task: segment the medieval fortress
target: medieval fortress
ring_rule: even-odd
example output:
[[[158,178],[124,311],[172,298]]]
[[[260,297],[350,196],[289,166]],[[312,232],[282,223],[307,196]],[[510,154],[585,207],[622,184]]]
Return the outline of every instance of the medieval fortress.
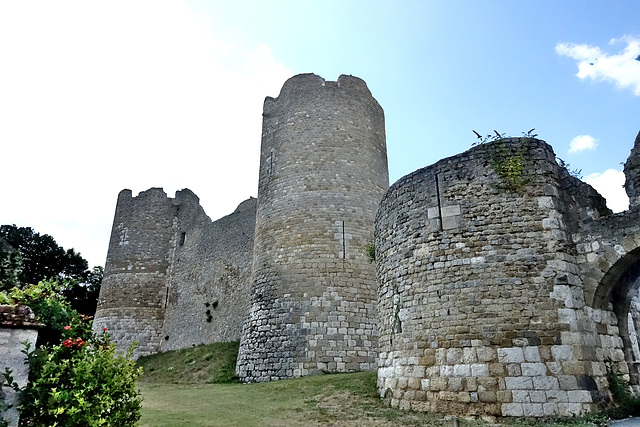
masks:
[[[510,138],[483,144],[405,176],[389,188],[383,111],[361,79],[343,75],[333,83],[310,73],[289,78],[277,98],[266,98],[264,105],[258,196],[242,202],[233,214],[212,222],[191,190],[178,191],[173,199],[157,187],[135,195],[124,189],[118,199],[94,328],[107,327],[122,349],[137,341],[136,356],[218,341],[241,340],[236,372],[244,382],[266,381],[332,372],[378,370],[378,389],[396,407],[449,414],[509,416],[573,416],[591,411],[609,398],[607,368],[623,373],[632,385],[640,385],[638,345],[635,332],[640,326],[638,290],[640,273],[640,133],[624,167],[630,209],[613,215],[598,192],[557,165],[552,147],[535,138]],[[370,261],[365,248],[375,242],[375,262]]]

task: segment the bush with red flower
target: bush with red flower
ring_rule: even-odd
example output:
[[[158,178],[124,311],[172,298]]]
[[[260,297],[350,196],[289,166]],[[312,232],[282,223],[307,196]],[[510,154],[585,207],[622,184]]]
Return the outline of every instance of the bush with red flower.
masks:
[[[132,348],[125,354],[118,354],[106,330],[99,334],[92,333],[91,318],[81,315],[71,308],[61,299],[54,303],[39,302],[41,306],[59,308],[65,311],[54,316],[56,320],[55,333],[58,343],[39,343],[36,349],[26,348],[30,369],[29,382],[25,388],[19,389],[20,399],[21,425],[78,427],[95,426],[134,426],[139,419],[142,399],[135,380],[141,375],[141,370],[131,358]],[[55,293],[47,293],[44,298],[59,298]],[[40,316],[40,321],[47,323],[47,318]],[[67,323],[60,323],[60,319],[68,319]]]

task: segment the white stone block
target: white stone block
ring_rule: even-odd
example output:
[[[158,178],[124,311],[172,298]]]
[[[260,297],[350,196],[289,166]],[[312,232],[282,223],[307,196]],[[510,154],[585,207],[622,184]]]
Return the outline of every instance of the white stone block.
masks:
[[[560,389],[565,390],[573,390],[578,389],[577,380],[575,376],[571,375],[559,375],[558,378]]]
[[[532,403],[543,403],[547,402],[547,400],[545,391],[541,390],[537,390],[533,391],[529,391],[529,396],[531,404]]]
[[[520,417],[524,415],[523,409],[521,403],[503,403],[501,407],[501,411],[503,416],[509,416]]]
[[[555,208],[554,200],[552,197],[548,196],[538,197],[538,205],[540,208],[547,209],[551,209]]]
[[[544,416],[554,416],[558,414],[558,405],[555,403],[545,403],[544,402],[543,407]]]
[[[582,405],[579,403],[558,403],[558,415],[564,417],[571,417],[581,415],[582,409]]]
[[[568,394],[568,399],[570,403],[592,403],[592,398],[591,393],[587,390],[572,390],[567,392]]]
[[[548,376],[538,376],[533,378],[534,389],[545,390],[556,390],[560,388],[558,379],[556,377]]]
[[[523,409],[523,415],[529,417],[542,417],[544,414],[543,407],[542,403],[527,403],[522,405]]]
[[[523,349],[525,361],[530,362],[540,362],[541,360],[539,351],[538,347],[534,346],[527,346],[523,348]]]
[[[498,348],[497,353],[498,351],[498,358],[499,362],[504,363],[520,363],[525,362],[523,349],[520,347],[511,347],[509,348]]]
[[[507,389],[512,390],[528,390],[533,389],[532,377],[505,377],[505,384]]]
[[[574,356],[570,345],[555,345],[551,347],[551,351],[554,361],[558,362],[563,361],[570,361],[574,359]]]
[[[568,398],[567,391],[561,390],[547,390],[546,392],[547,400],[548,402],[553,403],[564,403],[568,402]]]
[[[472,364],[471,367],[471,375],[474,377],[484,377],[489,376],[489,373],[488,364]]]
[[[449,377],[453,376],[453,366],[451,365],[442,365],[440,368],[440,376],[443,377]]]
[[[513,390],[512,393],[512,399],[514,403],[530,403],[529,391],[527,390]]]
[[[441,208],[442,216],[444,217],[448,217],[458,215],[462,214],[461,213],[461,206],[459,205],[454,205],[452,206],[444,206]]]
[[[453,370],[453,372],[454,376],[459,377],[467,377],[471,376],[471,372],[470,365],[462,364],[457,364],[459,365],[454,365]]]
[[[545,376],[547,369],[545,364],[541,363],[522,363],[521,366],[523,376]]]

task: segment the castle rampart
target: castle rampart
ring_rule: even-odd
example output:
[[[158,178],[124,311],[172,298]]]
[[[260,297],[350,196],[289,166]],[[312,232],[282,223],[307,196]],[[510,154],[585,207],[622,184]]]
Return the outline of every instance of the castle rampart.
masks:
[[[197,196],[187,189],[177,192],[175,198],[168,198],[163,189],[153,188],[133,197],[130,190],[124,190],[119,194],[94,327],[97,332],[106,327],[122,351],[137,342],[134,357],[210,342],[236,340],[240,338],[244,312],[242,308],[248,303],[255,218],[255,198],[242,203],[235,212],[213,223],[201,208]]]
[[[174,243],[173,220],[176,208],[161,188],[152,188],[133,198],[130,190],[121,191],[118,198],[103,280],[93,327],[99,332],[105,327],[121,348],[125,349],[135,341],[137,344],[136,355],[147,355],[159,351],[161,333],[164,320],[166,297],[169,286],[169,273]]]
[[[630,209],[613,215],[598,192],[558,165],[552,147],[535,138],[509,138],[481,145],[409,174],[389,188],[383,111],[362,80],[346,75],[332,83],[310,73],[289,78],[278,97],[265,99],[257,201],[249,198],[232,214],[212,223],[190,190],[179,191],[173,199],[155,187],[135,197],[126,189],[119,195],[94,329],[108,328],[122,350],[137,340],[138,355],[242,337],[236,370],[244,382],[266,381],[323,373],[378,369],[378,389],[396,407],[447,414],[505,416],[572,416],[584,414],[610,398],[607,368],[621,373],[640,390],[640,350],[636,334],[640,327],[640,133],[624,169]],[[364,249],[375,239],[376,262],[370,263]]]
[[[511,416],[572,416],[591,411],[596,403],[608,398],[606,363],[625,373],[634,361],[626,331],[631,297],[637,293],[638,211],[612,215],[598,193],[557,165],[551,147],[539,140],[520,138],[485,144],[408,175],[392,186],[383,200],[376,220],[381,346],[378,386],[382,394],[390,394],[393,406],[442,413]]]
[[[373,237],[373,219],[380,199],[388,186],[388,177],[383,112],[361,79],[343,75],[334,83],[311,74],[294,76],[285,83],[278,98],[266,98],[264,105],[262,141],[254,253],[254,289],[241,343],[237,369],[244,382],[263,381],[325,372],[341,372],[376,369],[377,336],[375,272],[365,253],[365,246]]]

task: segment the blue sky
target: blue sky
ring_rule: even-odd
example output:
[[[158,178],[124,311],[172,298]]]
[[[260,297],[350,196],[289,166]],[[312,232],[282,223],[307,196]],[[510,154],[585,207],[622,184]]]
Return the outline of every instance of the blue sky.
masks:
[[[161,186],[170,194],[187,187],[199,195],[204,208],[214,220],[233,211],[242,200],[256,195],[262,102],[265,96],[276,96],[285,80],[298,73],[313,72],[330,81],[345,73],[363,78],[385,111],[391,182],[419,168],[468,149],[475,140],[474,131],[519,136],[531,128],[554,147],[555,152],[602,192],[615,210],[624,209],[621,169],[640,127],[640,31],[640,2],[636,1],[256,1],[222,1],[0,2],[0,143],[2,147],[3,171],[0,223],[32,227],[38,232],[50,234],[65,248],[74,247],[94,265],[103,265],[118,192],[125,187],[137,192]]]

